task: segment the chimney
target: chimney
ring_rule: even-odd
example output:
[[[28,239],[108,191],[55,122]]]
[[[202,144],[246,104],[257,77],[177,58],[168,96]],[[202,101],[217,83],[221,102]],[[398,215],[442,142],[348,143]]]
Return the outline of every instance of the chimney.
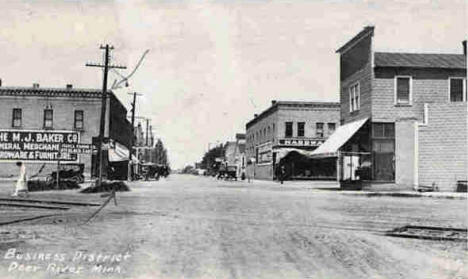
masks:
[[[258,116],[258,114],[254,114],[254,118],[257,118]]]
[[[272,106],[276,104],[278,102],[276,100],[272,100],[272,102],[271,100]]]
[[[2,80],[0,78],[0,88],[2,85]]]
[[[465,41],[462,41],[463,49],[463,53],[466,57],[467,53],[467,40],[463,40]]]
[[[33,88],[37,89],[38,87],[39,89],[39,83],[33,83]]]
[[[66,87],[66,89],[72,89],[73,87],[73,85],[71,84],[67,84]]]

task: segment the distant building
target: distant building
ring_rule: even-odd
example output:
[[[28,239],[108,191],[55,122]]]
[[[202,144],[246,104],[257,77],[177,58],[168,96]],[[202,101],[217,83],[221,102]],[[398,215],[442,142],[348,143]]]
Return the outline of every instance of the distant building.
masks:
[[[242,174],[245,173],[246,162],[245,155],[245,147],[246,145],[245,134],[241,134],[237,133],[236,136],[236,141],[227,142],[224,147],[225,151],[225,162],[230,166],[236,166],[237,172],[237,177],[242,177]]]
[[[30,87],[0,87],[0,130],[21,131],[35,131],[54,132],[67,131],[78,134],[80,143],[89,144],[96,144],[99,132],[101,109],[102,91],[97,89],[79,89],[69,85],[64,88],[41,88],[37,83]],[[108,91],[107,106],[105,118],[105,130],[104,137],[111,147],[103,152],[103,176],[113,175],[112,170],[117,171],[113,164],[120,162],[128,163],[128,150],[132,139],[131,126],[126,117],[127,111],[112,91]],[[46,165],[41,174],[47,174],[56,169],[57,161],[25,160],[29,176],[35,174],[44,163]],[[76,163],[84,163],[86,176],[96,174],[96,155],[86,154],[77,155]],[[15,164],[16,160],[6,160],[1,160],[0,176],[9,176],[16,175],[17,171]],[[53,152],[58,153],[58,149]]]
[[[262,179],[274,179],[276,167],[282,158],[292,150],[298,151],[303,150],[312,151],[322,144],[339,126],[340,112],[340,103],[324,102],[294,102],[272,101],[272,105],[267,109],[246,124],[246,157],[248,161],[247,171],[247,175],[253,178]],[[313,174],[308,169],[292,165],[289,162],[288,166],[289,178],[305,178]]]
[[[374,27],[367,27],[336,51],[340,54],[340,79],[341,119],[342,125],[332,137],[314,152],[314,156],[326,156],[338,158],[340,166],[339,176],[343,185],[360,181],[366,181],[373,185],[380,183],[390,183],[402,188],[437,185],[439,189],[449,191],[455,190],[458,181],[467,180],[468,157],[467,142],[467,127],[466,40],[464,44],[464,54],[432,54],[375,52],[373,48]]]

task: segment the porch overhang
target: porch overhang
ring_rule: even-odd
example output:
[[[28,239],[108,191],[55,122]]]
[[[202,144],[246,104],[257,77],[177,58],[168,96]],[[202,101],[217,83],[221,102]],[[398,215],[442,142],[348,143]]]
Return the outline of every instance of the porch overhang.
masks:
[[[310,153],[309,157],[315,158],[338,157],[339,153],[339,150],[368,120],[369,118],[368,117],[348,123],[337,128],[335,132],[321,145],[316,149]]]

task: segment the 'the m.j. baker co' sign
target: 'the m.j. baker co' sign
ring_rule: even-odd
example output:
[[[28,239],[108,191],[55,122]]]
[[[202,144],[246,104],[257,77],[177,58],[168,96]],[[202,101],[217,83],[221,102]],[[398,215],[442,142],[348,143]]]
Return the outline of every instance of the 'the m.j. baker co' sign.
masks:
[[[68,162],[77,160],[77,155],[72,153],[67,153],[61,152],[61,144],[74,144],[79,143],[79,136],[77,132],[69,131],[52,131],[0,130],[0,160],[11,160],[34,161],[55,161],[59,160]]]

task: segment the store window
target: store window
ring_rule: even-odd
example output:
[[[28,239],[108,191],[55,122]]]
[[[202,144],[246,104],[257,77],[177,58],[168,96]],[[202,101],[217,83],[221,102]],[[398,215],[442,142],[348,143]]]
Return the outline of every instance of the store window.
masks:
[[[298,122],[297,125],[298,133],[298,137],[304,137],[305,133],[305,122]]]
[[[329,135],[333,134],[336,129],[336,124],[334,123],[328,123],[328,133]]]
[[[407,77],[397,76],[395,81],[396,83],[395,90],[396,88],[395,95],[395,103],[398,104],[406,104],[410,105],[411,103],[412,96],[411,95],[411,77]]]
[[[83,129],[84,127],[84,114],[83,110],[77,110],[75,111],[74,120],[74,128],[77,129]]]
[[[53,110],[51,109],[45,109],[44,112],[44,122],[43,124],[44,128],[53,128]]]
[[[355,84],[349,87],[349,94],[350,108],[350,112],[358,111],[360,108],[360,90],[359,83],[355,83]]]
[[[12,112],[12,127],[21,127],[22,125],[22,109],[18,108],[14,108]]]
[[[449,81],[449,87],[450,93],[449,91],[450,97],[450,102],[461,102],[466,101],[466,87],[465,80],[462,78],[450,78]]]
[[[316,137],[323,137],[324,135],[324,130],[323,132],[324,124],[325,123],[317,122],[316,125]]]
[[[285,122],[285,137],[288,138],[292,137],[293,135],[293,122]]]

